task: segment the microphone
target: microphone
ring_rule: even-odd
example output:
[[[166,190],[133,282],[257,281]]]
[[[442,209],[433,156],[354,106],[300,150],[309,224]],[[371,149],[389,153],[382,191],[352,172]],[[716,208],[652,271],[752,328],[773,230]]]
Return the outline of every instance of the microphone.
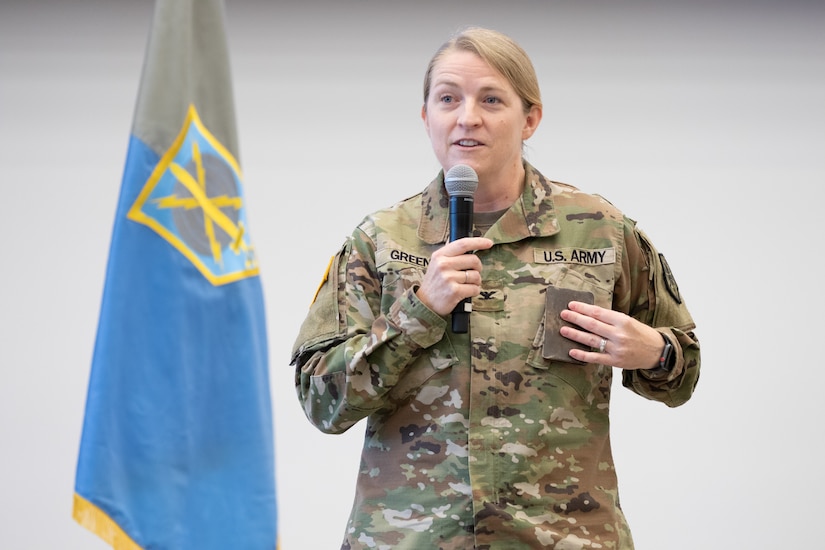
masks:
[[[458,164],[454,166],[447,171],[444,178],[446,189],[450,197],[449,207],[450,227],[449,240],[450,242],[466,237],[471,236],[473,223],[473,215],[474,195],[478,185],[478,178],[476,173],[470,166]],[[469,317],[472,310],[472,302],[471,298],[466,298],[457,304],[452,313],[452,332],[457,333],[467,333],[469,326]]]

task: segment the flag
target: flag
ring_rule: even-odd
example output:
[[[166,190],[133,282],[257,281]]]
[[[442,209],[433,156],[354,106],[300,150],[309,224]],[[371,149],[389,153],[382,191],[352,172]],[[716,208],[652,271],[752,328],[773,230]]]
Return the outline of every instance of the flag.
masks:
[[[262,287],[243,192],[222,0],[159,0],[155,7],[141,78],[113,230],[91,370],[76,473],[73,518],[116,549],[274,549],[277,545],[277,510],[266,325]]]

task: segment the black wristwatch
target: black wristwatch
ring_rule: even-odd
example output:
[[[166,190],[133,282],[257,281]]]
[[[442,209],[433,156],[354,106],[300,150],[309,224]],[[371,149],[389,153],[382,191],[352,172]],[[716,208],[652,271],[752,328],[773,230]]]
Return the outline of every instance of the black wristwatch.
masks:
[[[646,377],[653,379],[662,379],[667,377],[671,372],[675,366],[676,358],[673,346],[668,337],[663,334],[662,335],[665,345],[658,362],[657,366],[651,369],[642,370]]]

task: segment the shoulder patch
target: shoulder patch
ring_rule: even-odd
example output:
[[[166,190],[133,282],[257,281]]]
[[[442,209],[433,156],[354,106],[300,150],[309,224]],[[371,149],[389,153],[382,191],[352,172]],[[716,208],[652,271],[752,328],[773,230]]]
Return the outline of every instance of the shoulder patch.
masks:
[[[313,297],[311,304],[314,304],[321,290],[326,282],[328,281],[331,269],[334,263],[335,257],[333,255],[330,259],[320,282]]]
[[[677,303],[681,304],[682,300],[676,280],[663,254],[658,254],[666,287],[668,291]]]

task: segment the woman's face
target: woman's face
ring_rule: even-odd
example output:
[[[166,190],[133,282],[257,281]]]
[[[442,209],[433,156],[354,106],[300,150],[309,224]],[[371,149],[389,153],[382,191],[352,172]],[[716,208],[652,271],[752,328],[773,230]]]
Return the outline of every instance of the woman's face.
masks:
[[[435,65],[432,72],[429,97],[422,111],[422,118],[437,158],[445,172],[457,164],[466,164],[475,170],[481,182],[488,181],[495,182],[501,176],[506,176],[521,165],[521,143],[532,135],[541,117],[541,110],[535,106],[525,115],[522,101],[508,80],[473,52],[454,50],[445,54]]]

